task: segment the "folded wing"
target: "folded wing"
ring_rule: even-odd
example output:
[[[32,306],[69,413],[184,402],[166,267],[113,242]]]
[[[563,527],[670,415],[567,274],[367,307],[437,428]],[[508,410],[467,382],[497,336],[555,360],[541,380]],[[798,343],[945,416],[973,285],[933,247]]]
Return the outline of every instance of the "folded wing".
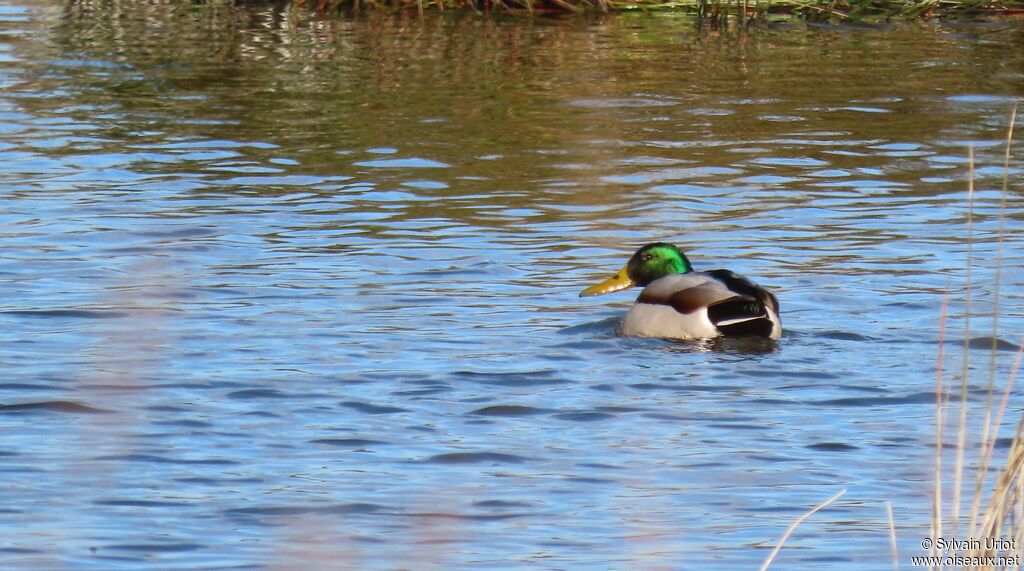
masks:
[[[750,335],[774,338],[781,329],[778,320],[778,302],[774,295],[747,279],[728,270],[716,270],[707,272],[696,272],[665,277],[647,287],[636,302],[669,306],[681,315],[697,317],[698,312],[706,310],[707,319],[720,333],[730,336],[741,336]]]

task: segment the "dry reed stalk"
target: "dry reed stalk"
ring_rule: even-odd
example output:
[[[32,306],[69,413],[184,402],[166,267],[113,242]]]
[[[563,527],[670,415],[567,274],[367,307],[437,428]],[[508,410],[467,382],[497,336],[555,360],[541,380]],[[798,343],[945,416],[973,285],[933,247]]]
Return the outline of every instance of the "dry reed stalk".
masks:
[[[846,493],[847,489],[843,489],[825,501],[819,504],[801,516],[791,524],[781,538],[776,546],[766,559],[759,571],[766,571],[774,559],[781,549],[783,545],[799,524],[821,509],[825,507]]]
[[[989,364],[989,377],[986,395],[985,415],[981,443],[980,464],[975,481],[974,499],[972,503],[971,522],[969,529],[971,533],[975,532],[983,489],[995,441],[995,433],[998,433],[1003,411],[1014,381],[1012,375],[1007,384],[996,424],[992,423],[992,409],[995,387],[999,308],[1004,235],[1005,231],[1005,208],[1010,154],[1012,143],[1014,125],[1018,108],[1014,104],[1006,138],[1004,160],[1003,183],[1000,204],[999,226],[995,259],[996,263],[993,298],[991,345]]]
[[[892,506],[891,501],[886,501],[886,506],[890,535],[890,543],[893,566],[894,569],[899,569],[899,560],[894,521]]]
[[[989,479],[995,446],[1013,388],[1024,357],[1024,339],[1019,346],[997,408],[995,402],[1000,298],[1010,157],[1017,109],[1014,105],[1006,138],[1003,180],[996,251],[992,334],[989,364],[989,376],[971,507],[969,526],[965,529],[966,537],[973,540],[1014,539],[1012,546],[1008,549],[983,543],[985,547],[965,552],[967,557],[1024,556],[1024,470],[1024,418],[1018,423],[1005,465],[996,476],[993,488],[984,509],[982,505],[985,484]],[[968,177],[967,248],[964,324],[964,336],[960,404],[960,422],[957,441],[957,457],[951,514],[953,534],[958,534],[962,487],[964,479],[967,423],[967,387],[969,375],[970,323],[972,311],[973,222],[975,161],[973,147],[969,147]],[[936,386],[936,439],[935,480],[932,530],[934,539],[943,536],[941,472],[943,436],[948,395],[943,394],[942,363],[948,290],[948,285],[942,308],[940,323],[939,361]],[[988,560],[969,568],[986,569],[1005,569],[1012,560]],[[934,543],[928,554],[935,554]]]
[[[551,0],[553,4],[554,4],[568,11],[573,12],[579,13],[584,11],[583,7],[576,6],[567,2],[564,0]]]
[[[942,511],[943,502],[942,497],[942,457],[945,427],[945,412],[948,401],[943,390],[943,371],[945,334],[949,297],[949,286],[948,281],[940,309],[936,386],[936,411],[935,430],[936,434],[935,449],[935,480],[933,494],[933,503],[931,537],[941,537],[943,533],[942,524],[943,520]],[[933,543],[929,550],[929,555],[937,555],[937,548]]]
[[[954,475],[953,503],[951,511],[953,533],[957,535],[959,525],[962,483],[963,479],[967,426],[968,417],[967,412],[968,379],[969,375],[970,321],[972,306],[973,227],[974,189],[974,152],[973,145],[969,145],[968,176],[967,242],[966,278],[964,312],[964,330],[960,401],[960,413],[957,442],[957,454]]]
[[[998,433],[998,427],[1001,426],[1003,417],[1006,409],[1011,391],[1015,383],[1019,370],[1022,358],[1024,355],[1024,339],[1022,339],[1021,344],[1018,350],[1007,381],[996,417],[993,423],[994,431],[988,439],[982,441],[983,450],[982,453],[983,462],[979,469],[987,472],[988,462],[993,454]],[[973,524],[969,531],[973,534],[977,531]],[[976,494],[980,496],[980,490],[976,490]],[[1015,440],[1013,447],[1018,444]],[[976,496],[976,501],[981,501]],[[1012,457],[1012,446],[1010,456]]]
[[[1005,231],[1005,206],[1008,187],[1009,164],[1017,109],[1016,104],[1012,111],[1005,144],[1003,182],[1000,204],[999,227],[997,243],[992,343],[989,366],[989,395],[986,401],[986,414],[981,445],[981,453],[969,532],[972,537],[999,538],[1008,516],[1013,512],[1016,529],[1009,530],[1016,540],[1012,553],[1001,554],[1021,556],[1023,550],[1020,541],[1024,536],[1024,522],[1021,517],[1024,513],[1024,440],[1022,434],[1024,418],[1019,423],[1007,457],[1006,465],[1000,472],[984,512],[980,512],[983,484],[986,479],[1000,426],[1024,355],[1024,340],[1019,347],[994,420],[992,416],[992,401],[995,385],[996,358],[998,346],[998,324],[1004,235]],[[999,549],[973,550],[969,555],[980,556],[998,556]],[[985,570],[997,568],[993,563],[984,565]]]
[[[999,538],[1008,514],[1013,504],[1021,501],[1019,494],[1022,478],[1024,478],[1024,440],[1022,440],[1022,429],[1024,429],[1024,418],[1018,425],[1013,444],[1009,452],[1006,466],[1001,472],[997,478],[996,484],[986,510],[982,517],[982,521],[976,537],[993,538]],[[996,549],[981,549],[968,552],[969,556],[990,556],[998,554]],[[986,565],[981,568],[994,569],[998,567]],[[1018,520],[1017,525],[1024,528]],[[1019,545],[1015,551],[1020,551]],[[1020,534],[1020,529],[1015,531]]]

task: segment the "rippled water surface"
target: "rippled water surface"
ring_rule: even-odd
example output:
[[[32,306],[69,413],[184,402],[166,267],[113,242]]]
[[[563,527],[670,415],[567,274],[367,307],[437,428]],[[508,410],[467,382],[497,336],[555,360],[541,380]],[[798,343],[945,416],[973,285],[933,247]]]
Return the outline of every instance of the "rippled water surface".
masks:
[[[683,17],[666,15],[544,19],[457,17],[334,19],[280,4],[239,7],[122,2],[12,0],[0,5],[0,284],[0,415],[2,475],[0,566],[40,568],[667,569],[756,568],[797,516],[845,487],[848,494],[801,525],[778,557],[775,568],[892,568],[885,502],[892,502],[901,556],[918,555],[930,519],[935,372],[942,295],[951,289],[947,337],[961,338],[968,262],[967,147],[977,152],[972,275],[975,313],[991,313],[1000,224],[1004,227],[999,377],[1021,334],[1024,202],[1019,153],[1012,159],[1004,220],[998,217],[1005,131],[1014,99],[1024,91],[1024,30],[1011,24],[945,24],[875,28],[770,27],[746,33],[698,31]],[[786,334],[779,343],[682,343],[616,338],[613,327],[634,295],[579,299],[579,290],[617,269],[637,246],[656,239],[677,242],[703,270],[724,267],[752,277],[780,295]],[[991,321],[977,317],[972,402],[983,399]],[[1024,388],[1013,391],[1007,425],[1018,419]],[[959,345],[949,344],[950,366],[960,361]]]

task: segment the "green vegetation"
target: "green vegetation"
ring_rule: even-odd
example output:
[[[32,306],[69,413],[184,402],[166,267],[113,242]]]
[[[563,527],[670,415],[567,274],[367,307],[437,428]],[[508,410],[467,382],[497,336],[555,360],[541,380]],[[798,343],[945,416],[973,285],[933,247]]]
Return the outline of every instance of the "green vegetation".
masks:
[[[718,27],[732,21],[742,23],[764,21],[781,18],[796,17],[819,22],[871,22],[939,18],[947,19],[972,18],[1000,15],[1024,15],[1024,0],[307,0],[308,4],[322,12],[358,12],[370,10],[419,10],[463,10],[520,14],[536,14],[570,12],[604,12],[646,10],[670,10],[694,13],[699,21]]]

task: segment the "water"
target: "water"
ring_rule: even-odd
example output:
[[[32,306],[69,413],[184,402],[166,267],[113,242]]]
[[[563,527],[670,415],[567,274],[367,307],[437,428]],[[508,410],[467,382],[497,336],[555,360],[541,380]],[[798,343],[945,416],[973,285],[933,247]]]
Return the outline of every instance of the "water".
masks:
[[[800,525],[772,568],[891,568],[885,501],[893,503],[902,565],[918,554],[930,520],[935,373],[943,291],[950,288],[947,370],[959,371],[968,245],[966,180],[968,144],[978,153],[973,249],[974,313],[992,312],[1004,130],[1024,79],[1024,31],[998,23],[831,28],[783,25],[750,33],[698,32],[679,15],[538,19],[460,17],[324,19],[284,5],[240,7],[15,0],[0,6],[0,158],[2,231],[0,329],[3,525],[0,566],[38,568],[666,569],[755,568],[795,518],[844,487],[847,495]],[[618,268],[638,245],[670,239],[688,251],[697,269],[730,268],[772,288],[780,297],[786,334],[779,344],[619,339],[612,333],[632,294],[580,299],[577,292]],[[998,379],[1003,380],[1020,335],[1024,204],[1017,151],[1006,201]],[[971,401],[980,405],[987,380],[990,319],[975,317]],[[1016,388],[1005,424],[1016,424],[1022,388]]]

